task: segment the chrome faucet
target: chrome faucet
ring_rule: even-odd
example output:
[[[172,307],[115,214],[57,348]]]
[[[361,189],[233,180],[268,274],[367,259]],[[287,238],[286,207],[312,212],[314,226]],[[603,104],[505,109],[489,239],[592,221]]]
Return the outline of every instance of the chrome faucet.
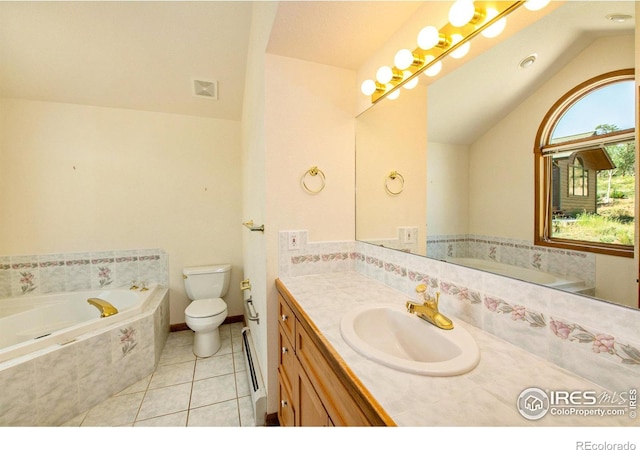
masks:
[[[440,293],[436,292],[435,297],[429,297],[426,285],[421,284],[416,287],[417,294],[423,301],[423,303],[418,303],[410,301],[406,301],[406,307],[408,312],[416,315],[422,319],[442,329],[449,330],[454,328],[452,321],[441,313],[438,311],[438,305]]]
[[[99,310],[101,314],[101,318],[107,317],[118,313],[118,309],[105,300],[97,298],[90,298],[86,300],[90,304],[94,306]]]

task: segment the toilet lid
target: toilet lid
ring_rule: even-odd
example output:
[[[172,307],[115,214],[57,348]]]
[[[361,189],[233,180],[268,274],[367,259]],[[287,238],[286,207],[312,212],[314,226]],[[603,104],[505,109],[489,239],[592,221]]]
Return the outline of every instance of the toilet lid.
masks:
[[[227,306],[223,299],[219,298],[214,298],[212,299],[203,299],[192,301],[190,305],[185,309],[185,314],[191,317],[198,318],[214,316],[226,312]]]

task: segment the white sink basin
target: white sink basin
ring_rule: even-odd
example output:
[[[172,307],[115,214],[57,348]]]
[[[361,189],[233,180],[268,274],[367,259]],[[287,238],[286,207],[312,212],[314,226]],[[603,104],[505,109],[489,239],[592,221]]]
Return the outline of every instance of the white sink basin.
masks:
[[[403,306],[376,306],[368,305],[351,310],[343,316],[340,327],[343,338],[353,349],[367,358],[383,365],[402,371],[424,375],[437,376],[452,376],[466,373],[476,367],[480,358],[480,351],[472,336],[454,320],[454,328],[450,330],[443,330],[406,311]]]

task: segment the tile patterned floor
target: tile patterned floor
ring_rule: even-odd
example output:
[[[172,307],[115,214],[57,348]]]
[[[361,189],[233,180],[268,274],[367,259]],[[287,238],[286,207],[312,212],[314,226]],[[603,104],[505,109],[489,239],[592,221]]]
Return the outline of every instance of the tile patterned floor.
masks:
[[[192,353],[193,332],[189,330],[170,333],[157,368],[153,374],[68,422],[65,426],[114,426],[155,427],[254,426],[253,412],[242,354],[241,323],[223,324],[220,328],[222,347],[216,354],[208,358],[198,358]]]

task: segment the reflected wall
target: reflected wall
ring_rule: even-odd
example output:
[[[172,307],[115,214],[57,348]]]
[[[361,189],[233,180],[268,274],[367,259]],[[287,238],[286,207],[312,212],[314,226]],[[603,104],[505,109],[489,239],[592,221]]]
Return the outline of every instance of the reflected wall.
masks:
[[[356,128],[356,233],[357,239],[400,250],[425,255],[426,249],[426,215],[427,205],[425,198],[427,179],[427,108],[426,87],[419,86],[410,91],[406,91],[396,100],[384,99],[358,117]],[[394,170],[402,177],[388,178]]]

